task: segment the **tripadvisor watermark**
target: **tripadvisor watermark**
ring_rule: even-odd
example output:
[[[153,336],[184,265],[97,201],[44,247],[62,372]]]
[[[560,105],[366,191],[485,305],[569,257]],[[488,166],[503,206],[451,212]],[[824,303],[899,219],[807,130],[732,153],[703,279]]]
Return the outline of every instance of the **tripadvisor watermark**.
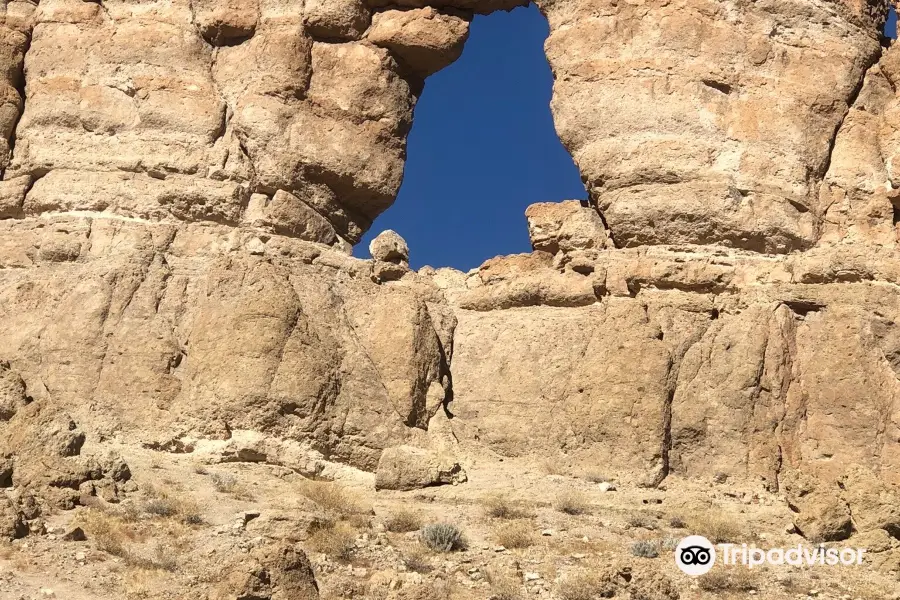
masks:
[[[714,567],[718,559],[723,565],[742,565],[752,569],[763,565],[818,566],[849,566],[862,564],[866,549],[845,547],[841,548],[799,544],[788,548],[776,548],[764,549],[744,544],[725,543],[714,545],[705,537],[693,535],[682,539],[675,550],[675,561],[677,566],[688,575],[697,576],[705,574]]]

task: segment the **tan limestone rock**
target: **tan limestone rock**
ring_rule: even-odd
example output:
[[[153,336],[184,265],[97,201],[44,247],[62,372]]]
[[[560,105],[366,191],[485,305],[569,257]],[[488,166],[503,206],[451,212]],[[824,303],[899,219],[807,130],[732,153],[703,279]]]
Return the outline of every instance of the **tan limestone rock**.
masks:
[[[368,27],[371,21],[371,14],[365,3],[361,0],[307,0],[304,5],[303,20],[309,34],[316,38],[327,40],[356,40],[360,38]]]
[[[249,564],[237,564],[230,568],[214,589],[214,599],[219,600],[238,600],[249,597],[270,600],[285,598],[300,600],[317,600],[319,596],[318,587],[311,563],[304,552],[289,543],[284,542],[280,544],[272,544],[256,550],[251,554]]]
[[[330,245],[337,241],[337,236],[332,226],[327,220],[296,196],[283,190],[278,190],[270,199],[262,195],[254,195],[243,218],[251,226],[268,228],[275,233]]]
[[[409,259],[409,249],[405,240],[393,230],[386,230],[374,238],[369,245],[369,251],[371,255],[376,261],[380,261],[398,263],[408,263]]]
[[[467,481],[465,471],[452,457],[409,446],[399,446],[385,449],[378,463],[375,485],[376,489],[409,490],[438,485],[459,483]]]
[[[372,18],[372,25],[366,34],[366,39],[376,45],[384,47],[392,51],[419,76],[424,78],[449,65],[459,57],[468,34],[468,22],[460,17],[440,13],[432,7],[407,10],[389,10],[375,13]]]
[[[238,43],[253,36],[258,20],[259,5],[257,0],[227,0],[223,2],[219,0],[193,0],[191,5],[194,15],[194,21],[204,39],[214,45],[222,45]]]
[[[564,252],[594,248],[601,249],[611,245],[600,215],[592,208],[582,206],[579,201],[566,201],[559,203],[541,203],[530,205],[524,213],[528,221],[529,235],[533,249],[551,253]]]

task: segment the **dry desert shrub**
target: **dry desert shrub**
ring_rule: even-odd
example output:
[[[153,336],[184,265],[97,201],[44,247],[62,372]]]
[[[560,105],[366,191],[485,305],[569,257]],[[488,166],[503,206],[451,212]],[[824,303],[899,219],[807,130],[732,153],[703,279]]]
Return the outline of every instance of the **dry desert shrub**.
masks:
[[[122,507],[122,516],[127,520],[136,521],[147,516],[154,518],[177,518],[187,524],[197,525],[203,522],[198,504],[190,498],[177,497],[167,491],[148,485],[144,490],[149,499],[141,503],[130,502]]]
[[[565,469],[560,461],[547,459],[541,463],[541,469],[544,474],[549,475],[565,475]]]
[[[676,537],[665,537],[659,541],[659,546],[661,550],[669,552],[674,551],[677,547],[680,542],[680,539]]]
[[[421,528],[422,524],[421,520],[418,514],[409,510],[401,509],[390,516],[385,522],[385,527],[388,531],[396,533],[404,533],[417,530]]]
[[[159,571],[140,567],[129,567],[125,572],[123,576],[123,585],[125,598],[129,600],[136,600],[151,599],[155,597],[161,586]]]
[[[142,538],[132,525],[121,516],[100,510],[92,509],[79,515],[78,522],[88,534],[88,538],[93,541],[97,549],[122,559],[125,565],[139,569],[173,571],[179,569],[179,560],[183,546],[181,538],[183,532],[170,529],[161,533],[165,539],[158,540],[150,547],[140,543]]]
[[[422,574],[428,573],[433,569],[428,558],[423,551],[414,550],[404,555],[402,561],[405,567],[410,571]]]
[[[445,523],[436,523],[427,525],[421,529],[419,538],[421,543],[430,549],[437,552],[450,552],[456,550],[464,550],[467,546],[466,541],[460,529],[453,524]]]
[[[693,534],[702,535],[714,543],[734,543],[742,541],[745,537],[745,532],[740,522],[736,519],[721,513],[713,512],[707,512],[699,515],[695,518],[691,520],[689,529]]]
[[[230,495],[235,499],[248,502],[254,501],[255,497],[251,491],[246,487],[240,484],[234,476],[228,473],[217,472],[213,472],[209,474],[215,490],[221,493],[225,493]]]
[[[223,493],[229,493],[233,492],[237,485],[237,480],[233,475],[226,473],[214,472],[210,474],[210,478],[216,491]]]
[[[403,596],[404,599],[409,598],[409,600],[450,600],[454,595],[455,585],[452,580],[437,578],[420,584],[411,589],[409,594]]]
[[[559,494],[556,498],[554,506],[558,511],[575,516],[585,514],[589,511],[590,505],[587,497],[583,492],[575,490],[570,490]]]
[[[489,599],[492,600],[520,600],[525,597],[522,586],[518,580],[512,576],[500,574],[491,569],[486,569],[484,572],[485,581],[489,584],[491,593]]]
[[[144,503],[144,511],[153,516],[166,518],[173,516],[177,513],[177,509],[174,503],[168,499],[158,498],[154,498]]]
[[[604,598],[611,597],[616,592],[609,582],[595,574],[584,572],[570,574],[564,577],[557,586],[556,593],[560,600],[594,600],[597,598]]]
[[[313,550],[327,555],[341,561],[349,561],[356,546],[356,532],[345,522],[328,522],[315,528],[307,541],[307,545]]]
[[[657,529],[657,522],[649,515],[637,513],[630,516],[627,521],[628,525],[635,528],[642,528],[650,530],[654,530]]]
[[[744,567],[736,567],[728,569],[715,569],[703,575],[698,578],[698,585],[701,590],[712,592],[725,592],[748,591],[758,589],[758,582],[755,573],[749,569]]]
[[[495,494],[484,499],[485,508],[485,512],[488,517],[498,519],[519,519],[531,516],[527,511],[506,496],[501,494]]]
[[[341,485],[332,482],[308,480],[300,484],[300,493],[323,509],[326,513],[336,516],[347,516],[361,512],[360,505],[356,497]]]
[[[687,527],[685,520],[680,516],[676,515],[669,518],[669,526],[676,529],[683,529]]]
[[[77,522],[88,534],[89,539],[93,541],[97,549],[115,556],[124,557],[128,545],[137,539],[137,534],[122,517],[100,510],[92,509],[79,515]]]
[[[525,548],[531,546],[535,543],[535,538],[533,532],[533,527],[528,521],[514,521],[512,522],[503,524],[494,529],[494,535],[495,541],[500,545],[506,548],[511,549]]]
[[[596,484],[607,482],[612,482],[612,479],[610,478],[604,473],[598,470],[592,469],[587,469],[582,472],[581,478]]]

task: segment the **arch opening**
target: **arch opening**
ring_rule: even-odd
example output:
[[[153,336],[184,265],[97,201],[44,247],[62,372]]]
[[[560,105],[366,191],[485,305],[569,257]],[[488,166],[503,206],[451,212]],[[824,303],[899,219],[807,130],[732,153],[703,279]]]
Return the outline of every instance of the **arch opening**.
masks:
[[[369,241],[384,229],[394,229],[409,243],[411,268],[450,266],[466,271],[497,255],[531,251],[524,212],[529,204],[570,199],[584,200],[588,197],[576,166],[557,136],[550,110],[553,77],[542,48],[550,30],[546,19],[533,3],[510,11],[475,16],[461,58],[428,78],[418,101],[408,141],[404,179],[395,203],[378,218],[357,247],[357,255],[367,255]]]

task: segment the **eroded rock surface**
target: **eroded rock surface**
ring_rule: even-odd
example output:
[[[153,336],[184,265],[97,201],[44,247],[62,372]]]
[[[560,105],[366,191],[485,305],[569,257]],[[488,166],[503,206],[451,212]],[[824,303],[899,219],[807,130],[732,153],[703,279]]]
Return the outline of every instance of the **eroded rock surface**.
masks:
[[[556,127],[588,187],[590,201],[535,205],[526,212],[534,252],[494,258],[467,275],[450,269],[409,271],[409,249],[398,235],[375,239],[371,261],[348,257],[350,248],[393,201],[402,179],[406,138],[423,79],[459,57],[473,13],[512,8],[518,0],[324,0],[20,1],[3,2],[0,46],[0,487],[12,489],[0,511],[0,531],[9,538],[25,534],[44,506],[69,508],[97,496],[112,504],[127,492],[128,468],[119,457],[93,454],[102,439],[169,448],[222,442],[222,461],[274,464],[316,475],[319,458],[381,473],[382,487],[407,488],[458,480],[436,457],[448,449],[600,464],[621,480],[654,487],[670,476],[749,482],[781,494],[797,515],[793,526],[811,539],[840,539],[853,534],[897,537],[896,491],[900,461],[900,257],[897,246],[900,53],[879,38],[887,4],[875,0],[645,3],[608,0],[542,0],[551,27],[545,50],[555,76],[552,106]],[[247,594],[270,595],[262,557],[245,577]],[[303,574],[303,557],[284,553]],[[313,594],[304,573],[300,596]]]

